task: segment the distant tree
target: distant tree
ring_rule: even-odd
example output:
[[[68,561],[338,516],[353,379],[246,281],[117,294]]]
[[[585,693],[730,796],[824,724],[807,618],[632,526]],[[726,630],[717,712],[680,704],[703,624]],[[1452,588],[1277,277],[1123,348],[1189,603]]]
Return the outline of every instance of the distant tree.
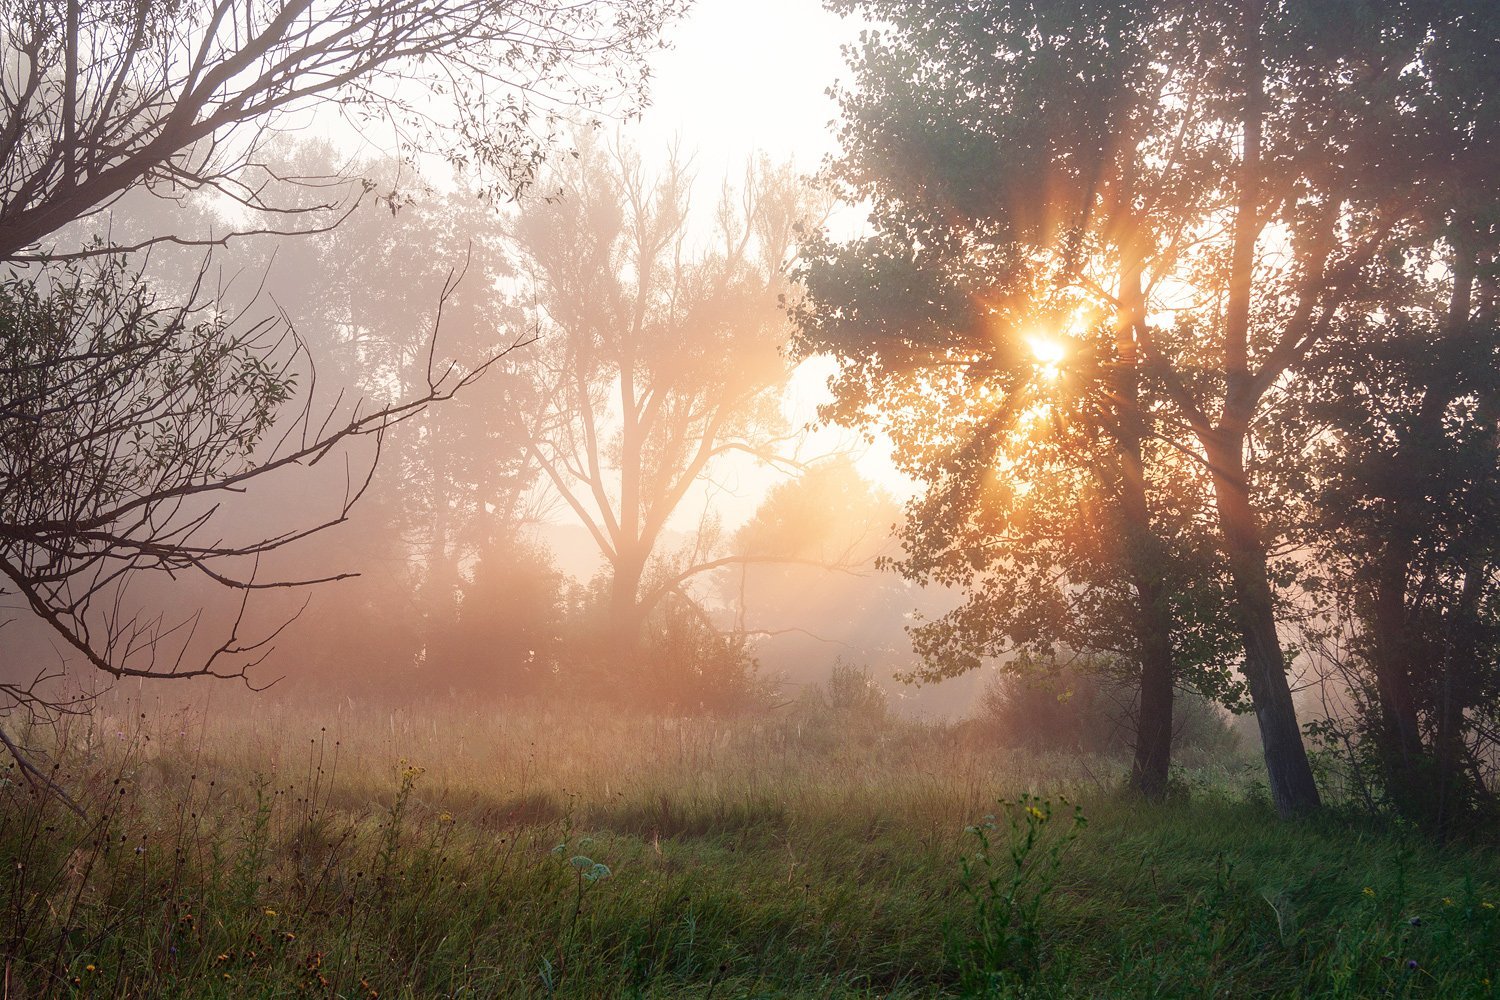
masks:
[[[1147,553],[1129,586],[1139,610],[1151,609],[1152,564],[1177,563],[1166,530],[1142,531],[1163,513],[1211,510],[1276,806],[1285,815],[1312,809],[1320,801],[1295,717],[1271,558],[1288,538],[1276,497],[1268,493],[1257,434],[1275,397],[1307,369],[1309,352],[1341,330],[1340,318],[1364,305],[1364,277],[1417,211],[1411,181],[1422,157],[1410,158],[1409,94],[1453,65],[1423,45],[1434,22],[1477,10],[1479,4],[1400,4],[1372,17],[1322,2],[1148,3],[1078,0],[969,9],[886,0],[849,0],[838,8],[862,12],[881,25],[852,51],[857,86],[842,93],[844,155],[835,170],[851,199],[872,199],[877,235],[824,253],[805,331],[809,349],[844,352],[843,412],[855,416],[882,374],[925,366],[967,381],[973,403],[998,390],[1002,411],[1015,407],[1028,328],[1042,319],[1055,331],[1091,331],[1058,365],[1102,411],[1088,422],[1112,440],[1125,553]],[[1141,520],[1137,441],[1149,475],[1158,455],[1174,455],[1167,502],[1145,496],[1148,520]],[[1208,487],[1212,505],[1194,503],[1197,483]]]
[[[618,652],[634,649],[651,610],[670,596],[682,597],[691,578],[738,559],[715,552],[716,532],[711,522],[676,553],[667,551],[668,525],[693,489],[736,452],[786,469],[792,464],[775,449],[790,437],[781,433],[779,393],[789,374],[781,351],[787,323],[777,301],[787,288],[784,271],[797,226],[809,216],[807,197],[789,173],[762,165],[749,171],[741,191],[726,190],[709,229],[698,232],[688,211],[689,175],[675,157],[654,180],[630,151],[590,144],[579,159],[548,178],[560,197],[523,206],[515,228],[526,326],[535,331],[543,351],[529,367],[529,400],[515,402],[529,454],[569,512],[588,530],[609,568],[609,630]]]

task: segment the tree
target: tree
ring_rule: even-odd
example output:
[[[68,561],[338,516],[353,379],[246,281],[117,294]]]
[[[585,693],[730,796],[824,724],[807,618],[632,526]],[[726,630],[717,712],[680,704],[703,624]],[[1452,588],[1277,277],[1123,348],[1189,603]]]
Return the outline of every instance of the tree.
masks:
[[[1135,480],[1134,442],[1160,437],[1211,486],[1213,519],[1244,653],[1242,669],[1259,723],[1274,802],[1283,814],[1303,812],[1319,804],[1292,700],[1269,563],[1284,536],[1255,465],[1257,424],[1272,399],[1305,370],[1310,349],[1338,331],[1338,317],[1361,302],[1362,277],[1414,210],[1395,149],[1407,148],[1403,99],[1433,12],[1420,4],[1401,5],[1378,17],[1354,15],[1333,4],[1252,0],[1224,4],[1063,2],[972,11],[852,0],[842,8],[864,10],[894,29],[867,34],[854,58],[861,89],[845,92],[843,180],[855,194],[875,197],[878,238],[849,248],[849,257],[901,265],[927,327],[903,327],[918,349],[937,346],[933,329],[994,330],[996,365],[1014,372],[1019,334],[1015,314],[1061,298],[1064,316],[1084,303],[1115,337],[1110,351],[1093,350],[1072,368],[1109,399],[1122,484]],[[1004,275],[984,301],[965,300],[943,276],[952,270]],[[851,328],[871,321],[835,305],[823,314]],[[893,315],[881,318],[890,333],[904,330]],[[1123,492],[1121,511],[1140,504]]]
[[[1500,205],[1494,194],[1500,123],[1494,99],[1500,84],[1494,53],[1500,13],[1463,4],[1435,4],[1404,98],[1411,121],[1402,155],[1417,208],[1386,253],[1365,273],[1366,305],[1341,317],[1341,335],[1315,347],[1308,376],[1288,394],[1279,424],[1289,431],[1272,444],[1277,455],[1302,455],[1302,461],[1280,463],[1278,485],[1304,510],[1316,558],[1304,571],[1304,586],[1320,600],[1339,665],[1355,701],[1355,718],[1328,721],[1369,757],[1372,780],[1395,811],[1442,836],[1495,815],[1495,753],[1499,747],[1500,657],[1494,587],[1500,564],[1500,381]]]
[[[275,230],[321,229],[336,223],[351,205],[330,195],[329,178],[305,178],[301,199],[268,200],[265,187],[280,178],[260,159],[266,139],[315,111],[334,109],[362,126],[383,122],[407,141],[408,152],[441,152],[458,165],[490,172],[494,191],[518,191],[530,180],[562,109],[600,106],[633,96],[645,71],[639,57],[654,44],[659,28],[682,7],[674,0],[600,0],[583,4],[476,0],[281,0],[271,3],[231,0],[185,5],[150,0],[7,0],[0,8],[0,43],[7,69],[0,77],[0,261],[54,259],[58,254],[38,246],[62,226],[100,210],[124,192],[144,186],[170,197],[205,189],[239,204]],[[197,239],[181,234],[154,234],[140,243]]]
[[[961,587],[972,596],[961,608],[914,633],[929,677],[952,676],[1019,645],[1044,654],[1057,644],[1120,654],[1139,671],[1141,701],[1132,781],[1150,797],[1164,794],[1168,772],[1174,683],[1195,684],[1215,696],[1234,693],[1223,673],[1222,627],[1211,605],[1218,579],[1191,486],[1181,484],[1181,460],[1161,438],[1162,408],[1141,395],[1141,365],[1133,329],[1091,295],[1073,288],[1067,276],[1087,261],[1092,276],[1125,294],[1140,281],[1142,248],[1104,220],[1093,233],[1087,223],[1099,177],[1125,173],[1136,135],[1151,123],[1129,96],[1160,83],[1141,69],[1153,41],[1130,9],[1093,5],[957,12],[896,4],[857,5],[895,29],[866,34],[852,60],[857,88],[842,93],[844,155],[832,174],[848,200],[873,199],[875,235],[846,245],[820,244],[805,256],[806,307],[798,316],[803,350],[832,352],[843,363],[829,415],[846,422],[882,421],[897,442],[897,461],[931,488],[907,513],[903,569],[911,578]],[[1204,182],[1197,172],[1158,178],[1183,198]],[[1130,199],[1112,190],[1100,199]]]
[[[557,177],[560,198],[523,207],[515,232],[526,289],[525,316],[545,350],[531,369],[532,399],[513,408],[530,415],[524,430],[529,453],[565,506],[590,533],[609,569],[609,626],[617,651],[636,649],[642,625],[652,609],[701,573],[738,560],[712,552],[715,533],[710,523],[678,554],[663,551],[672,517],[721,459],[737,452],[786,469],[788,461],[773,449],[780,443],[779,391],[788,374],[780,349],[787,328],[777,300],[785,288],[784,267],[798,223],[808,216],[806,199],[789,174],[762,165],[748,172],[743,190],[725,193],[701,250],[688,212],[689,174],[675,157],[654,180],[626,149],[586,146],[580,159]],[[648,574],[653,559],[671,562]]]

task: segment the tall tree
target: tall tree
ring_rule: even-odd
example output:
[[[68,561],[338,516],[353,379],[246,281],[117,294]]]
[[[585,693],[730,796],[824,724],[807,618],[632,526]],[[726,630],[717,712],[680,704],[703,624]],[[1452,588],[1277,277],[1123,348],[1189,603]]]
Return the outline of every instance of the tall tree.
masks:
[[[674,157],[654,179],[632,152],[593,145],[557,181],[560,197],[523,208],[516,226],[520,272],[527,281],[525,313],[545,351],[532,369],[534,402],[516,407],[531,414],[525,430],[529,452],[556,493],[591,535],[610,570],[610,625],[625,648],[633,647],[646,613],[693,576],[725,563],[709,549],[710,532],[689,547],[673,568],[645,587],[648,563],[661,556],[671,518],[721,459],[737,453],[780,466],[787,461],[774,450],[781,441],[779,392],[789,373],[779,350],[787,334],[777,297],[786,289],[784,270],[797,226],[807,215],[807,199],[789,173],[762,166],[750,171],[740,191],[726,190],[709,229],[696,231],[688,207],[690,179],[684,163]]]
[[[1151,198],[1188,200],[1207,183],[1201,168],[1138,175],[1136,160],[1162,144],[1157,131],[1185,113],[1152,110],[1149,96],[1169,84],[1150,54],[1156,40],[1132,7],[1088,4],[958,11],[903,4],[848,5],[890,25],[865,35],[851,55],[855,87],[842,93],[844,155],[833,172],[849,200],[873,199],[875,235],[846,245],[823,244],[806,257],[807,306],[799,316],[803,349],[833,352],[843,363],[831,416],[848,421],[882,419],[897,439],[899,462],[931,488],[908,512],[904,570],[914,577],[963,587],[972,598],[952,614],[915,632],[933,677],[961,671],[1017,645],[1045,652],[1055,645],[1114,652],[1135,666],[1140,693],[1134,783],[1150,796],[1166,790],[1174,683],[1200,683],[1216,695],[1229,690],[1208,598],[1217,584],[1190,487],[1165,488],[1181,463],[1159,440],[1165,414],[1141,392],[1142,365],[1135,326],[1074,278],[1082,273],[1117,297],[1142,297],[1143,257],[1170,220],[1143,227],[1118,207]]]
[[[1405,140],[1392,157],[1392,182],[1411,194],[1418,209],[1391,239],[1391,249],[1365,273],[1366,304],[1341,316],[1341,335],[1316,348],[1309,376],[1288,393],[1274,452],[1303,459],[1279,464],[1279,484],[1304,507],[1318,559],[1306,568],[1313,594],[1324,596],[1332,627],[1348,642],[1342,664],[1356,701],[1356,724],[1387,802],[1408,818],[1442,835],[1493,815],[1496,808],[1495,754],[1500,738],[1495,712],[1500,690],[1500,622],[1496,621],[1495,584],[1500,567],[1500,380],[1500,202],[1496,196],[1500,77],[1500,11],[1464,4],[1413,5],[1425,29],[1419,57],[1404,73]]]

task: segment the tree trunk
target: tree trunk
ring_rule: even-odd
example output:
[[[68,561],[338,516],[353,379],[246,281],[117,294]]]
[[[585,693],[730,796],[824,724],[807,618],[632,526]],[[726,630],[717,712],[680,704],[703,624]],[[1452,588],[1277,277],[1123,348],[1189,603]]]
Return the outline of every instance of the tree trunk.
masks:
[[[1135,380],[1132,372],[1118,379],[1121,403],[1120,440],[1121,475],[1119,501],[1123,533],[1122,547],[1128,572],[1135,591],[1134,628],[1139,670],[1139,694],[1131,786],[1148,799],[1159,800],[1166,792],[1170,763],[1175,670],[1171,650],[1171,613],[1166,601],[1165,562],[1162,546],[1151,525],[1141,441],[1141,420],[1135,404]]]
[[[1240,435],[1231,434],[1208,449],[1223,542],[1229,562],[1235,601],[1235,614],[1246,652],[1243,667],[1260,730],[1272,799],[1280,816],[1289,817],[1310,812],[1320,806],[1320,799],[1305,750],[1288,681],[1287,668],[1276,628],[1274,603],[1267,570],[1267,554],[1249,497]]]
[[[1386,785],[1400,811],[1415,819],[1428,812],[1430,774],[1424,765],[1427,755],[1423,746],[1417,705],[1412,683],[1406,600],[1407,578],[1414,545],[1410,534],[1396,528],[1379,552],[1369,626],[1375,647],[1371,650],[1381,717],[1380,752]]]
[[[1174,673],[1170,641],[1170,615],[1162,588],[1158,582],[1138,579],[1137,643],[1140,659],[1140,684],[1135,752],[1132,764],[1131,786],[1149,800],[1160,800],[1166,793],[1170,767],[1174,697]]]
[[[1142,442],[1147,428],[1140,408],[1138,358],[1135,330],[1146,318],[1146,306],[1141,285],[1142,263],[1133,243],[1127,250],[1128,262],[1119,282],[1121,298],[1129,311],[1116,336],[1117,366],[1114,382],[1118,419],[1118,448],[1121,461],[1120,505],[1126,562],[1136,595],[1134,627],[1139,669],[1139,692],[1131,786],[1148,800],[1160,800],[1166,793],[1170,767],[1175,673],[1171,641],[1172,618],[1167,596],[1165,552],[1151,522]]]
[[[639,591],[645,564],[645,554],[633,552],[621,552],[612,566],[609,613],[609,630],[617,652],[623,656],[633,655],[639,648],[643,623],[639,601]]]

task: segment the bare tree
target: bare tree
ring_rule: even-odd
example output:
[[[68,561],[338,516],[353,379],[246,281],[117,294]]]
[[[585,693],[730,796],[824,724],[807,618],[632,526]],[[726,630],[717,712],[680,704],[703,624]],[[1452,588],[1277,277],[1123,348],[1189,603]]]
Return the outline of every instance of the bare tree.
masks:
[[[304,587],[343,576],[262,579],[260,561],[284,547],[343,521],[367,486],[386,431],[478,379],[496,358],[467,369],[429,364],[425,387],[388,407],[315,405],[315,392],[296,383],[310,369],[299,339],[280,318],[244,323],[225,319],[206,306],[162,305],[119,257],[71,265],[47,287],[13,278],[0,285],[0,317],[6,332],[0,357],[0,571],[12,592],[76,654],[111,678],[243,677],[263,658],[286,619],[253,636],[246,627],[250,597],[257,591]],[[315,465],[331,457],[344,463],[344,491],[330,511],[287,530],[240,539],[221,534],[220,507],[278,470]],[[239,594],[237,611],[204,647],[201,610],[174,617],[145,609],[130,595],[147,577],[195,576]],[[38,678],[0,683],[0,696],[31,710],[62,707],[53,689]],[[373,452],[361,466],[344,446],[358,438],[372,441]],[[442,308],[458,280],[454,276],[442,294],[433,328],[433,349]]]
[[[737,452],[785,469],[793,464],[776,449],[791,439],[780,433],[779,392],[789,372],[780,351],[787,329],[777,298],[786,289],[784,267],[798,224],[809,210],[804,193],[791,176],[762,166],[749,172],[742,190],[725,192],[702,248],[696,247],[689,211],[690,176],[675,156],[654,179],[628,151],[592,146],[564,177],[561,199],[524,210],[517,226],[522,272],[530,275],[530,313],[548,350],[535,365],[527,448],[557,494],[592,536],[610,569],[610,624],[622,643],[633,644],[650,610],[694,576],[739,559],[713,553],[710,532],[702,532],[669,570],[647,574],[651,561],[659,558],[669,521],[718,459]]]
[[[38,245],[64,225],[98,211],[124,192],[145,184],[173,196],[196,190],[214,191],[257,213],[282,213],[281,225],[250,227],[302,231],[333,226],[350,208],[338,187],[313,179],[298,202],[267,201],[276,174],[259,156],[266,137],[304,123],[310,110],[333,107],[358,126],[386,125],[411,146],[445,154],[454,164],[486,172],[494,192],[516,192],[530,180],[564,111],[629,102],[646,73],[640,55],[654,44],[663,23],[685,5],[679,0],[595,0],[587,3],[509,0],[234,0],[181,4],[149,0],[0,0],[0,262],[55,258]],[[188,241],[180,234],[159,234],[146,241]]]

